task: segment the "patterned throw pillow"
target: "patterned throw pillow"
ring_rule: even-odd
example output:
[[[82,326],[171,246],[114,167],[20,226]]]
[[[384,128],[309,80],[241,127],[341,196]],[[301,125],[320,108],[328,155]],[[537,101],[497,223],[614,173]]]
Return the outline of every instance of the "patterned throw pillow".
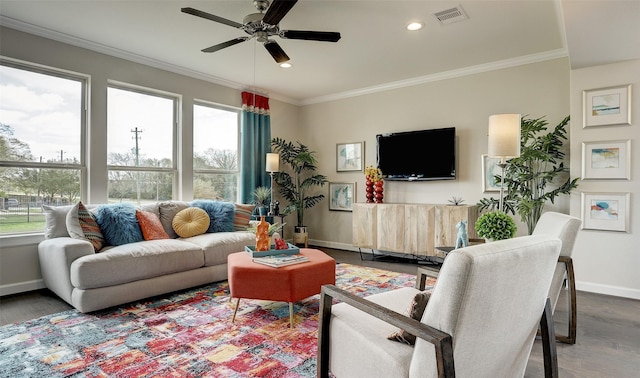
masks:
[[[233,203],[220,201],[208,200],[196,200],[191,202],[191,206],[203,209],[210,216],[210,223],[207,231],[208,233],[223,232],[230,232],[234,231],[234,225],[235,207]]]
[[[428,301],[431,295],[432,290],[419,292],[415,295],[410,305],[405,312],[405,315],[419,321],[421,321],[424,312]],[[416,340],[416,336],[404,330],[400,329],[387,337],[388,339],[408,344],[409,345],[414,345]]]
[[[179,212],[174,216],[172,224],[175,231],[181,238],[187,238],[205,233],[209,227],[210,223],[210,217],[205,211],[197,207],[189,207]]]
[[[144,240],[151,240],[168,239],[169,237],[167,233],[166,233],[158,216],[152,212],[144,211],[136,209],[136,217],[138,221]]]
[[[234,221],[233,225],[234,227],[234,231],[245,231],[249,228],[249,223],[251,220],[251,216],[254,210],[255,206],[252,204],[235,204],[235,208]]]
[[[66,224],[69,235],[73,238],[87,240],[92,244],[96,252],[101,250],[104,245],[105,240],[101,231],[92,212],[89,211],[82,202],[79,202],[70,209],[66,216]]]
[[[142,241],[144,240],[143,236],[136,217],[136,209],[132,204],[124,203],[109,205],[102,205],[97,208],[95,213],[97,222],[103,234],[108,245],[115,246]]]

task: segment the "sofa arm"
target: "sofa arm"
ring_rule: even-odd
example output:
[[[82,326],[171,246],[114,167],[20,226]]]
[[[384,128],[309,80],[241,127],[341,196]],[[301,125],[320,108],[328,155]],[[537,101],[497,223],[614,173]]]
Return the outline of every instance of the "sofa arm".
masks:
[[[333,285],[323,285],[321,290],[318,340],[317,377],[329,377],[329,331],[331,316],[331,307],[335,298],[368,314],[404,330],[434,345],[436,353],[438,376],[442,378],[455,376],[452,342],[452,337],[448,334],[411,318],[393,311],[380,305],[359,297],[347,291],[340,289]]]
[[[38,248],[38,252],[41,272],[45,285],[52,291],[71,305],[71,295],[73,288],[70,278],[70,267],[73,261],[83,256],[95,254],[94,248],[90,242],[83,240],[66,237],[58,237],[60,238],[47,239],[39,243]]]

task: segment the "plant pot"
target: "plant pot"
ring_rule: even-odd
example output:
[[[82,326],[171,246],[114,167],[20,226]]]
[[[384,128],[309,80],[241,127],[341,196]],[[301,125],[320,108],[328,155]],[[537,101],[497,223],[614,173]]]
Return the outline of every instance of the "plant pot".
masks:
[[[258,206],[258,212],[260,216],[267,216],[268,210],[268,208],[264,206],[260,206],[259,208]]]
[[[298,244],[303,245],[306,249],[308,246],[308,231],[306,226],[294,226],[293,244],[297,246]]]

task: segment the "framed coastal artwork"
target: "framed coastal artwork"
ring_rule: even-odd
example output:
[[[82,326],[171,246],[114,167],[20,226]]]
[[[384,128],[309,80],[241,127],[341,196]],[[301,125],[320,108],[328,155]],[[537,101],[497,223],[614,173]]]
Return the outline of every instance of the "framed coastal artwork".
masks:
[[[630,180],[631,164],[631,160],[630,156],[631,150],[631,140],[619,140],[615,141],[604,141],[582,142],[582,180],[593,179],[613,179]]]
[[[496,180],[495,176],[501,176],[501,169],[498,164],[500,163],[500,158],[496,158],[490,157],[486,154],[482,154],[482,180],[483,192],[500,192],[500,185]]]
[[[336,161],[337,165],[336,168],[337,172],[359,171],[363,171],[364,151],[364,142],[356,142],[354,143],[338,143],[336,149]]]
[[[329,182],[329,210],[342,211],[353,211],[353,204],[355,201],[355,182],[353,183]]]
[[[597,126],[622,125],[631,125],[631,84],[614,87],[587,90],[583,91],[583,128]]]
[[[585,229],[610,231],[629,232],[629,225],[630,193],[603,193],[581,192],[582,212],[582,228]]]

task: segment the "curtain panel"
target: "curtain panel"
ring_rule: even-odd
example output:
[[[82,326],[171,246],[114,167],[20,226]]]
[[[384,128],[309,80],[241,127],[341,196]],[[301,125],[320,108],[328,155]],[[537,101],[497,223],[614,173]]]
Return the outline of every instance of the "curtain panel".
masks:
[[[271,151],[270,143],[271,139],[270,124],[269,98],[264,96],[249,92],[242,92],[241,135],[240,180],[240,198],[243,203],[253,203],[252,193],[255,188],[259,186],[270,187],[270,178],[266,170],[266,154]]]

